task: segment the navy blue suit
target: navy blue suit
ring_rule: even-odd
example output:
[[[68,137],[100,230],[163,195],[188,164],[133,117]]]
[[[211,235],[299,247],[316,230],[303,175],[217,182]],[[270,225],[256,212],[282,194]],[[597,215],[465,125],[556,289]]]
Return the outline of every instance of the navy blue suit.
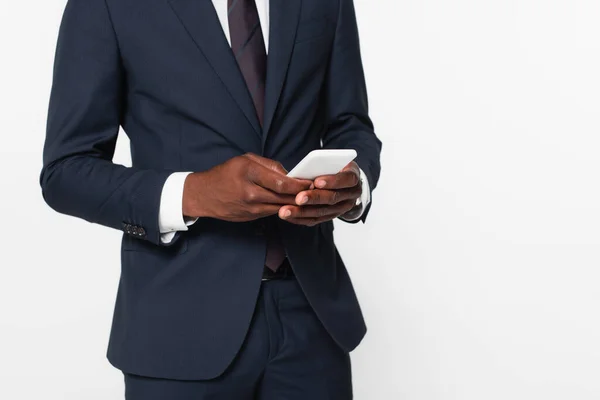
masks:
[[[203,218],[168,245],[161,244],[158,223],[159,200],[164,182],[173,171],[203,171],[249,151],[279,161],[289,170],[309,152],[322,147],[358,150],[357,162],[374,190],[379,177],[381,144],[374,133],[369,116],[354,8],[351,0],[270,0],[270,46],[268,56],[264,127],[260,125],[254,106],[210,0],[69,0],[60,30],[49,113],[41,184],[46,202],[55,210],[125,232],[122,241],[122,271],[108,353],[109,361],[125,372],[142,376],[183,380],[211,379],[223,374],[243,345],[259,298],[265,253],[264,221],[235,223]],[[331,221],[314,227],[297,226],[275,218],[297,281],[322,325],[344,353],[356,348],[367,330],[348,274],[335,246]],[[120,125],[131,141],[132,168],[111,163]]]

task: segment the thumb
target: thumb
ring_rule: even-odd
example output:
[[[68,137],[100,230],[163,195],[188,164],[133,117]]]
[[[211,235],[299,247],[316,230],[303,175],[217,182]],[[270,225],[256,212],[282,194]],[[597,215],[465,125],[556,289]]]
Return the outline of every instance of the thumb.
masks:
[[[277,161],[262,157],[252,153],[248,153],[250,154],[246,154],[246,157],[255,162],[271,170],[284,175],[287,175],[288,171]]]

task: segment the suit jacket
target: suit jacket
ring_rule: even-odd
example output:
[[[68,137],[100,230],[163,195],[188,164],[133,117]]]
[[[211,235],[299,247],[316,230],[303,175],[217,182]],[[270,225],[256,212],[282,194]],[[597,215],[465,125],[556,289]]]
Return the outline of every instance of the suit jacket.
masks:
[[[108,352],[110,362],[125,372],[146,376],[186,380],[207,379],[221,375],[237,354],[250,324],[260,287],[266,247],[263,220],[239,224],[204,218],[168,245],[161,244],[158,220],[160,196],[164,182],[173,171],[203,171],[249,151],[280,161],[289,170],[314,148],[356,149],[358,162],[374,190],[379,177],[381,144],[375,135],[369,115],[353,0],[270,0],[270,39],[264,122],[261,127],[250,96],[210,0],[69,0],[59,32],[44,154],[44,164],[40,180],[45,201],[57,211],[124,231],[122,242],[122,270]],[[301,286],[319,319],[341,348],[350,352],[361,340],[367,330],[348,273],[336,249],[331,221],[314,227],[297,226],[272,218],[277,223],[289,258]],[[132,168],[111,163],[120,125],[131,142]]]

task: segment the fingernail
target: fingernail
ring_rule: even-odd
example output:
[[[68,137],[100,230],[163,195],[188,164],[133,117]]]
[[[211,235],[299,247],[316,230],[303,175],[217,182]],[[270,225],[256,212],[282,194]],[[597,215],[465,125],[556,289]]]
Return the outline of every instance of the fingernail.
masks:
[[[291,216],[291,212],[290,210],[286,210],[285,212],[284,210],[283,217],[284,219],[289,217]]]
[[[324,180],[317,180],[315,183],[315,184],[318,188],[322,188],[325,187],[326,183]]]
[[[306,204],[308,201],[309,200],[307,196],[303,196],[305,197],[302,197],[299,203],[302,204]]]

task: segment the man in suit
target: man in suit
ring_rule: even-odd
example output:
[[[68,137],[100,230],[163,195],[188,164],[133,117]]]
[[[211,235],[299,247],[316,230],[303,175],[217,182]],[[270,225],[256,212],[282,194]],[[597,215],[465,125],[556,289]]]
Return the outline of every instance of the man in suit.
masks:
[[[332,220],[338,217],[348,222],[365,221],[380,171],[380,145],[369,117],[353,0],[69,0],[60,26],[41,180],[45,201],[57,211],[124,231],[122,242],[122,270],[108,352],[110,362],[125,373],[126,399],[183,399],[352,399],[349,352],[357,346],[367,331],[350,279],[334,244]],[[355,149],[359,156],[340,173],[308,181],[285,176],[312,149]],[[111,163],[120,125],[131,139],[132,168]]]

